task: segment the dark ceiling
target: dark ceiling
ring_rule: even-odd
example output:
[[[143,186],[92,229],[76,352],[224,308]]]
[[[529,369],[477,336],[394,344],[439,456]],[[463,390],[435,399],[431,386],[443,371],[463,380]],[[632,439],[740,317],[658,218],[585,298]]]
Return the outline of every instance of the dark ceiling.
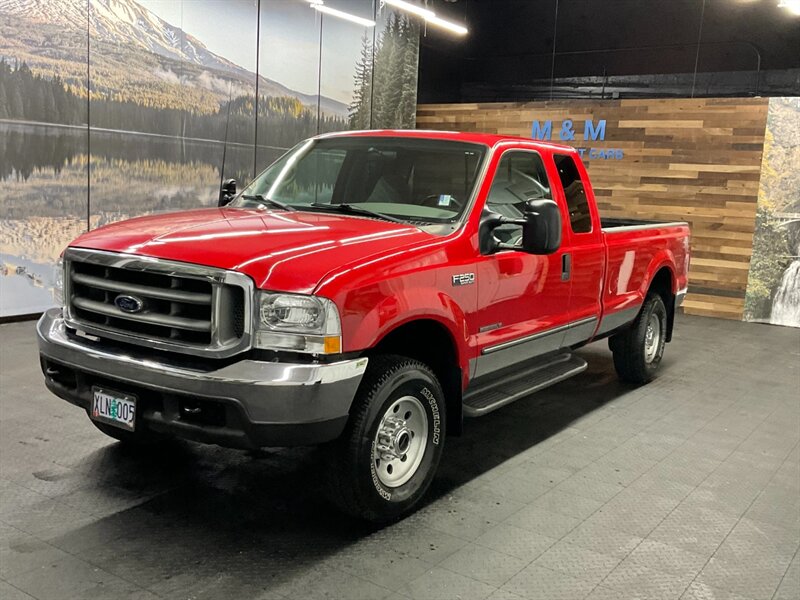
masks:
[[[419,98],[422,103],[494,100],[519,100],[542,97],[611,96],[758,95],[800,95],[800,17],[779,6],[777,0],[450,0],[431,0],[428,4],[441,15],[467,24],[471,32],[464,38],[456,38],[431,29],[422,37]]]

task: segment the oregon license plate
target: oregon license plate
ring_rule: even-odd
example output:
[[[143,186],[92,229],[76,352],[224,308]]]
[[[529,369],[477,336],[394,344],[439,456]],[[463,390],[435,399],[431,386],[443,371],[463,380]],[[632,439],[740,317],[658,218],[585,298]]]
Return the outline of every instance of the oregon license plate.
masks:
[[[93,386],[93,397],[91,411],[91,418],[97,421],[116,426],[133,432],[135,428],[136,404],[137,400],[135,396]]]

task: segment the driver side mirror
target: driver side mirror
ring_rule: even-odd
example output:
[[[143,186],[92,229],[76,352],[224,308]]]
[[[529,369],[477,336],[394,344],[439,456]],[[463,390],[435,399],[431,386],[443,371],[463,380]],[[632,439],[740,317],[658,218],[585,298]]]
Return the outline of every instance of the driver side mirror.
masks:
[[[499,250],[516,250],[532,254],[543,255],[551,254],[557,251],[561,243],[561,234],[562,228],[560,211],[557,204],[553,200],[547,199],[534,199],[525,203],[523,218],[509,218],[485,208],[481,220],[479,238],[480,250],[482,254],[490,254]],[[516,225],[521,226],[522,230],[521,240],[516,243],[503,243],[494,236],[494,230],[503,225]]]
[[[545,199],[527,201],[522,227],[522,250],[530,254],[547,255],[556,252],[560,246],[562,229],[561,216],[558,206],[553,200]]]
[[[237,183],[235,179],[227,179],[222,183],[219,194],[218,205],[220,207],[228,205],[235,197],[237,192]]]

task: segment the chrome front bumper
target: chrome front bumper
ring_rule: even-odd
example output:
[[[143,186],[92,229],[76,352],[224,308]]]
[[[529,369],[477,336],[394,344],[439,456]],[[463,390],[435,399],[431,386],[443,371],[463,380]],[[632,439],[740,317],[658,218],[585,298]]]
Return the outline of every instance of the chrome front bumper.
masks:
[[[212,369],[202,365],[189,367],[176,361],[191,361],[190,357],[180,356],[163,358],[161,353],[148,354],[146,348],[134,348],[79,335],[66,327],[60,309],[51,309],[43,315],[37,325],[38,343],[47,386],[56,396],[89,410],[94,384],[136,395],[140,400],[136,427],[204,442],[236,447],[289,446],[321,443],[338,437],[346,423],[351,404],[367,365],[367,358],[361,358],[325,364],[269,362],[245,359],[233,363],[220,361]]]

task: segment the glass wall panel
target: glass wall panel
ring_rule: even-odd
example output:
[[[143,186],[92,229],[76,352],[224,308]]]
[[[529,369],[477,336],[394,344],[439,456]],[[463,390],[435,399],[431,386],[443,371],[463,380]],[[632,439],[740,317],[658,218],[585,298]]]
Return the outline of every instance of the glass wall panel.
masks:
[[[259,171],[272,162],[280,150],[289,148],[301,140],[316,134],[318,130],[318,109],[321,29],[322,21],[319,13],[311,8],[309,4],[295,0],[262,0],[260,7],[258,110],[256,163]]]
[[[366,27],[326,15],[297,0],[80,0],[62,3],[57,11],[48,0],[3,3],[0,18],[0,172],[5,194],[0,203],[0,316],[40,311],[51,305],[52,267],[64,246],[83,231],[133,216],[215,205],[222,179],[234,177],[241,185],[299,141],[320,132],[353,128],[414,126],[419,22],[377,6],[377,0],[328,0],[329,7],[378,21],[377,28]]]
[[[372,84],[370,128],[414,128],[416,121],[416,106],[418,71],[420,19],[403,12],[395,11],[385,5],[378,11],[374,40],[374,71]]]
[[[252,177],[255,130],[255,54],[257,30],[257,9],[253,0],[143,0],[140,4],[129,3],[123,12],[118,4],[110,5],[104,0],[91,0],[90,57],[91,117],[90,224],[94,227],[136,215],[212,205],[216,202],[221,179],[233,176],[244,183]]]
[[[0,202],[0,317],[39,312],[51,306],[54,264],[66,244],[86,229],[87,216],[87,3],[72,3],[61,11],[46,10],[46,3],[42,0],[32,6],[21,3],[5,3],[0,11],[0,45],[3,49],[0,59],[0,182],[4,190]],[[36,31],[36,35],[19,35],[20,31]]]
[[[375,28],[322,14],[322,44],[320,78],[320,132],[326,132],[347,129],[369,129],[371,119],[372,82],[373,72],[372,65]],[[356,16],[372,20],[375,16],[375,2],[371,0],[338,0],[335,4],[331,2],[331,6]]]

